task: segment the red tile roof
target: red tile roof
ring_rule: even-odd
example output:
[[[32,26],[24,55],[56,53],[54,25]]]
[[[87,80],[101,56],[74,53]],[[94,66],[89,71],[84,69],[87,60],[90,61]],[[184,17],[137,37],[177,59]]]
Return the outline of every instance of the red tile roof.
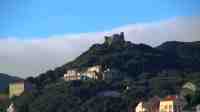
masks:
[[[164,100],[176,100],[177,98],[177,96],[175,95],[171,95],[166,97],[165,96]]]

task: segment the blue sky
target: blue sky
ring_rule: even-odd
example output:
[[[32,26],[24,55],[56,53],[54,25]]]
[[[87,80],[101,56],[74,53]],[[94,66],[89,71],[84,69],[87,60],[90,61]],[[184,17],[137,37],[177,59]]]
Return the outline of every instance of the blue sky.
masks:
[[[116,27],[128,24],[156,21],[163,20],[174,17],[180,16],[184,16],[199,15],[200,9],[200,0],[0,0],[0,37],[17,37],[21,38],[40,37],[47,37],[51,35],[57,35],[69,33],[92,32],[102,31],[109,30]]]

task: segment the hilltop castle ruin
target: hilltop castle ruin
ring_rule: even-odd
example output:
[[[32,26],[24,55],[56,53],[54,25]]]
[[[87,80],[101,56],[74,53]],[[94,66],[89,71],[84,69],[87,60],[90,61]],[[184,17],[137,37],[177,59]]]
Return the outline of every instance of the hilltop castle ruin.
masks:
[[[114,43],[124,43],[125,42],[124,37],[124,32],[119,33],[121,34],[114,34],[110,36],[106,36],[104,37],[105,39],[105,44],[110,45]]]

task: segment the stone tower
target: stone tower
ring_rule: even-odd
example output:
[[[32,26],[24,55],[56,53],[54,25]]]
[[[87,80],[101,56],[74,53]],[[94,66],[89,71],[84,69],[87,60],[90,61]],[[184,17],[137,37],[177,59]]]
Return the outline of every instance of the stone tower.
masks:
[[[125,42],[124,37],[124,32],[119,33],[121,34],[114,34],[111,36],[105,36],[105,44],[110,45],[114,43],[124,43]]]

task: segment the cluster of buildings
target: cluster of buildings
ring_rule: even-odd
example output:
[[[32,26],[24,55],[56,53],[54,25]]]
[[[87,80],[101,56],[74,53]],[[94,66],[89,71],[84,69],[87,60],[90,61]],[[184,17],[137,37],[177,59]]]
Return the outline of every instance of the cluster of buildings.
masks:
[[[89,67],[84,70],[73,69],[66,71],[66,73],[64,75],[64,79],[65,81],[78,80],[91,80],[89,79],[94,80],[107,80],[118,79],[122,78],[122,74],[119,70],[112,68],[106,68],[106,69],[100,65],[97,65]]]
[[[182,112],[183,108],[186,104],[186,103],[182,97],[175,95],[171,95],[173,96],[166,96],[166,97],[162,99],[157,96],[155,96],[148,101],[147,102],[143,101],[139,102],[135,109],[136,110],[131,111],[134,112]]]
[[[195,109],[192,110],[194,111],[188,110],[183,110],[183,109],[187,104],[187,100],[186,102],[185,96],[190,95],[195,93],[197,89],[196,85],[190,82],[188,82],[184,84],[180,93],[180,95],[170,95],[165,97],[161,99],[160,97],[156,96],[155,96],[147,101],[140,101],[137,105],[137,106],[132,109],[131,108],[131,112],[195,112]],[[200,104],[196,106],[196,112],[200,112]]]

